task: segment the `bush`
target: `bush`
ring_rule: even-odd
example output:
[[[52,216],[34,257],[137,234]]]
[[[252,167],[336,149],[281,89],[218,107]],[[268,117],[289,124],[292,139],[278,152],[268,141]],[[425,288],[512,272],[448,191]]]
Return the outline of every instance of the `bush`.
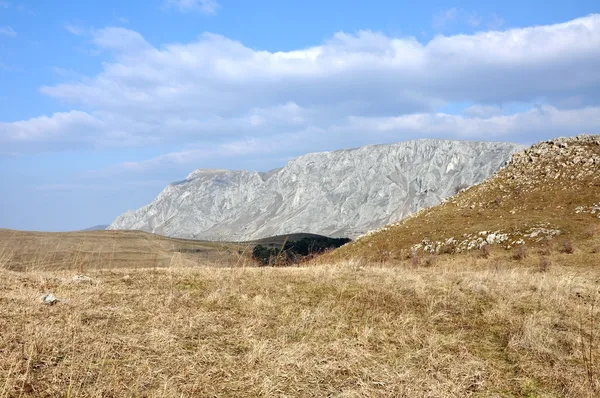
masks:
[[[434,266],[436,265],[437,261],[437,257],[434,253],[433,255],[430,255],[425,261],[425,266],[429,267]]]
[[[253,250],[252,255],[253,258],[263,265],[273,265],[278,262],[281,253],[280,249],[274,248],[268,248],[261,245],[257,245]]]
[[[482,258],[487,259],[490,257],[492,250],[491,245],[487,244],[486,244],[482,246],[480,250],[480,254]]]
[[[411,256],[411,262],[413,266],[419,266],[421,261],[421,258],[419,253],[418,252],[414,252]]]
[[[572,254],[573,254],[575,250],[573,245],[572,241],[568,240],[566,240],[562,242],[562,246],[561,250],[563,253]]]
[[[550,269],[551,265],[551,262],[549,258],[544,256],[540,257],[539,271],[542,272],[546,272]]]
[[[544,247],[539,250],[539,254],[543,256],[549,256],[551,253],[551,248],[549,247]]]
[[[512,257],[515,260],[520,261],[526,258],[527,256],[527,248],[526,250],[525,246],[518,246],[514,251]]]

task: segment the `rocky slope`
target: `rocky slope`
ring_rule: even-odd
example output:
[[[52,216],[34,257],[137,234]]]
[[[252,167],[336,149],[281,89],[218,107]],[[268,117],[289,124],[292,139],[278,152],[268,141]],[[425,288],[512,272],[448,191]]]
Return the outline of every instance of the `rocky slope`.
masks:
[[[464,252],[481,249],[487,244],[512,250],[524,246],[572,251],[574,245],[584,252],[600,252],[600,135],[581,135],[576,137],[555,139],[539,143],[521,152],[514,154],[509,164],[487,180],[448,199],[438,206],[425,209],[398,223],[386,226],[379,230],[372,231],[332,254],[339,258],[364,258],[377,261],[393,259],[400,260],[420,252],[433,254]]]
[[[443,199],[455,194],[457,190],[483,181],[506,163],[513,153],[524,149],[517,144],[434,140],[416,140],[387,145],[366,146],[361,148],[310,154],[292,160],[285,167],[265,173],[247,171],[205,170],[194,171],[183,181],[167,186],[153,202],[135,211],[129,211],[118,217],[108,229],[135,229],[176,237],[218,240],[250,240],[276,235],[298,232],[306,232],[338,237],[343,236],[355,237],[368,231],[399,220],[423,208],[437,204]]]

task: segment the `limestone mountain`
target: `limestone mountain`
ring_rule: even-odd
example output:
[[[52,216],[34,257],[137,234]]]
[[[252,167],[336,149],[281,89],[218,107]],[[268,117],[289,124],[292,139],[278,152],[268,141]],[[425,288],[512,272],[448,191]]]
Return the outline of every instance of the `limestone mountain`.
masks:
[[[277,235],[302,232],[338,237],[355,237],[368,231],[402,219],[421,209],[435,205],[463,188],[483,181],[506,163],[514,152],[522,150],[522,146],[516,144],[422,139],[385,145],[374,145],[330,152],[307,154],[290,161],[285,167],[265,173],[251,171],[201,170],[194,171],[183,181],[168,185],[153,202],[135,211],[129,211],[118,217],[108,228],[141,230],[174,237],[232,241],[252,240]]]
[[[600,252],[600,135],[581,135],[576,137],[555,139],[539,143],[521,152],[514,154],[509,164],[487,180],[460,193],[437,206],[423,210],[400,222],[369,233],[331,254],[339,258],[362,258],[375,261],[400,260],[419,252],[432,253],[455,253],[479,249],[486,245],[492,245],[508,249],[515,249],[521,246],[573,251],[573,244],[583,253]]]

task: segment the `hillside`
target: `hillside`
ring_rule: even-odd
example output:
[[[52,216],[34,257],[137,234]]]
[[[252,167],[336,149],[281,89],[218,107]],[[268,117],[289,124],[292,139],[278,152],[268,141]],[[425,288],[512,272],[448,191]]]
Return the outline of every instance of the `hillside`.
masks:
[[[87,231],[54,233],[44,232],[19,231],[4,229],[0,229],[0,269],[23,271],[63,270],[68,269],[84,272],[97,269],[136,268],[146,268],[172,266],[223,265],[235,265],[239,258],[237,254],[239,249],[244,250],[240,245],[225,243],[205,242],[170,238],[139,231]]]
[[[522,152],[514,154],[509,164],[483,183],[472,187],[447,200],[440,205],[426,209],[403,221],[372,232],[341,248],[323,261],[348,258],[360,258],[372,261],[404,260],[416,253],[457,253],[481,249],[486,244],[505,249],[514,249],[521,246],[544,248],[548,250],[579,251],[590,253],[600,251],[600,136],[584,135],[576,137],[556,139],[539,143]]]
[[[422,208],[437,204],[443,199],[454,194],[457,189],[480,182],[491,175],[509,159],[512,153],[523,148],[518,145],[505,143],[429,140],[417,140],[385,145],[375,145],[331,152],[307,154],[291,161],[284,167],[268,173],[221,170],[196,170],[183,181],[167,186],[153,202],[135,211],[129,211],[117,218],[108,228],[115,230],[141,230],[174,237],[223,241],[250,241],[266,237],[294,233],[311,233],[335,237],[354,237],[373,229],[398,221]]]

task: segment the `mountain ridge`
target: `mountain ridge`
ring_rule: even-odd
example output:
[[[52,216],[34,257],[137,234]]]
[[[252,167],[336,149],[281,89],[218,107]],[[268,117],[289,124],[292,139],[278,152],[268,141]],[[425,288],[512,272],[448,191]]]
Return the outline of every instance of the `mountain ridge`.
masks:
[[[217,240],[252,240],[275,235],[300,232],[332,236],[357,236],[369,230],[403,218],[421,209],[438,203],[455,192],[459,187],[472,185],[485,179],[508,161],[511,154],[525,147],[509,143],[420,139],[389,144],[379,144],[347,149],[305,154],[291,160],[283,167],[266,172],[240,170],[200,169],[191,172],[185,180],[169,185],[149,204],[121,215],[110,225],[108,229],[136,229],[175,237]]]

